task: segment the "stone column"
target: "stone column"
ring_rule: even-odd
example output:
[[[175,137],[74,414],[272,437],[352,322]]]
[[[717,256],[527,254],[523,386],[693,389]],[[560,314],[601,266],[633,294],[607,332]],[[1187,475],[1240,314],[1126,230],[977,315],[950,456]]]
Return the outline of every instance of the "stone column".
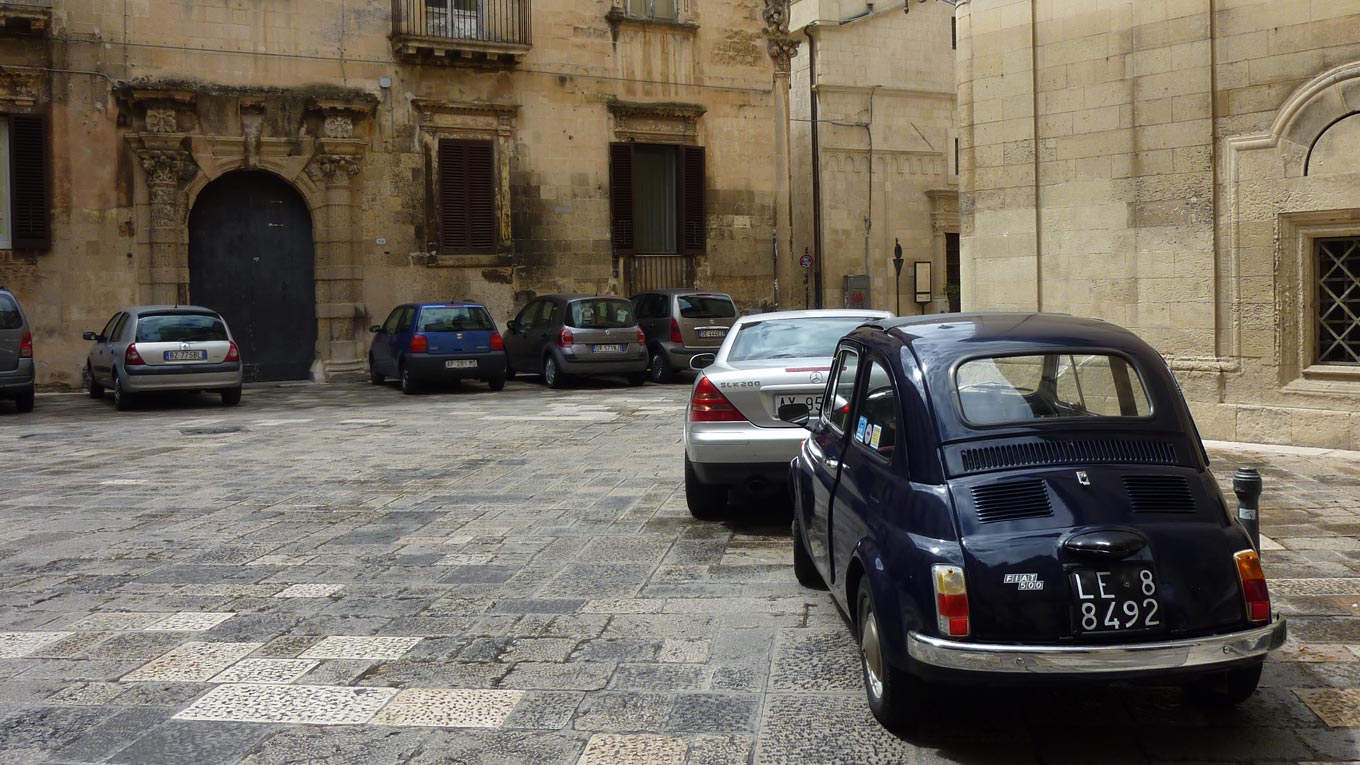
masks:
[[[143,148],[138,151],[138,157],[146,178],[149,208],[149,258],[145,281],[151,293],[145,297],[150,303],[169,304],[186,303],[190,301],[185,235],[186,211],[185,182],[193,178],[198,171],[189,153],[181,148],[183,136],[178,134],[142,135]]]
[[[774,64],[773,89],[775,112],[775,226],[779,255],[779,270],[773,275],[779,284],[779,297],[784,304],[791,304],[794,286],[798,255],[793,252],[791,203],[790,84],[791,60],[797,51],[798,41],[789,35],[789,0],[765,0],[763,15],[768,52]]]
[[[359,172],[359,161],[353,156],[345,154],[319,153],[306,168],[309,178],[324,186],[324,204],[314,212],[316,218],[313,222],[316,253],[316,281],[318,324],[318,354],[323,363],[325,378],[362,368],[354,326],[358,318],[358,270],[354,257],[353,195],[352,180]]]

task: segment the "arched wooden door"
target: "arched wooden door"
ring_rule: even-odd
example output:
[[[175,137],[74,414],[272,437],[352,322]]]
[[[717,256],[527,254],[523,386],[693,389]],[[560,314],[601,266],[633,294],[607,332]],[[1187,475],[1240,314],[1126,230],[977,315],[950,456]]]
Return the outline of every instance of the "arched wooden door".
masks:
[[[268,171],[236,171],[224,175],[207,185],[197,197],[189,218],[189,259],[190,293],[193,303],[219,311],[225,317],[240,348],[247,382],[307,379],[316,356],[317,325],[312,221],[304,200],[292,186]]]

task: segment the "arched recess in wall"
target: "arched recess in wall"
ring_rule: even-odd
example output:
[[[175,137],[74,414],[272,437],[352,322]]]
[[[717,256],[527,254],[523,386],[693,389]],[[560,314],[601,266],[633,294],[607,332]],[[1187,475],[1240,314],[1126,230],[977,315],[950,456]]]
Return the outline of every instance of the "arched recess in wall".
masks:
[[[1360,171],[1360,125],[1360,111],[1355,111],[1338,118],[1326,127],[1311,145],[1304,167],[1304,176],[1336,175]]]
[[[1333,365],[1319,349],[1320,299],[1318,241],[1356,236],[1360,229],[1360,186],[1349,179],[1360,174],[1360,162],[1355,161],[1360,139],[1360,60],[1335,67],[1299,86],[1281,105],[1267,133],[1226,138],[1223,217],[1228,237],[1227,247],[1221,250],[1219,276],[1225,288],[1219,292],[1220,327],[1230,331],[1230,362],[1236,367],[1244,357],[1274,361],[1281,392],[1288,394],[1360,395],[1360,371]],[[1274,275],[1266,290],[1257,276]]]

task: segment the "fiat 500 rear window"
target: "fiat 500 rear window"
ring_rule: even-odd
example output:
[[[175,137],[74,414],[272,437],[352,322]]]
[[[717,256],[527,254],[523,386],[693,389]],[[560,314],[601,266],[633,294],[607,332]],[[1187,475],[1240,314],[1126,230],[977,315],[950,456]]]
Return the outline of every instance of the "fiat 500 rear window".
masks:
[[[495,327],[486,311],[479,307],[426,307],[421,310],[419,322],[421,332],[493,331]]]
[[[1063,418],[1141,418],[1151,415],[1150,400],[1137,372],[1124,357],[1102,354],[1035,354],[972,359],[960,365],[956,372],[956,383],[963,416],[974,425],[991,425]]]
[[[169,314],[143,316],[138,320],[135,341],[140,342],[208,342],[228,340],[226,326],[219,317],[205,314]]]

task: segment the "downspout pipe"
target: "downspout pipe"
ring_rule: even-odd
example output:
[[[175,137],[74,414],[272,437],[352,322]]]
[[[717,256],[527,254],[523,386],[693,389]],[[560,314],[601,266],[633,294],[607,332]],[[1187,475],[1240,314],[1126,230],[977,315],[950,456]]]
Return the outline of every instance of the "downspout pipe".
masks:
[[[819,309],[823,307],[823,272],[825,265],[823,254],[819,131],[816,56],[816,47],[815,36],[811,33],[815,22],[804,27],[803,31],[808,40],[809,82],[811,133],[812,190],[813,200],[813,244],[815,263],[815,306]]]

